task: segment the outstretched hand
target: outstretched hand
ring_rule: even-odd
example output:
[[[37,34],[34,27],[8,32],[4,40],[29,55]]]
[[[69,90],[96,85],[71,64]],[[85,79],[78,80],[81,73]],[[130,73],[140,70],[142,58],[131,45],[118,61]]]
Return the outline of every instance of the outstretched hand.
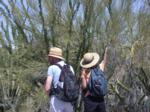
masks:
[[[108,45],[105,49],[105,51],[103,59],[101,63],[100,64],[100,69],[103,71],[105,71],[106,66],[108,63],[108,52],[109,52],[111,47],[109,46]]]

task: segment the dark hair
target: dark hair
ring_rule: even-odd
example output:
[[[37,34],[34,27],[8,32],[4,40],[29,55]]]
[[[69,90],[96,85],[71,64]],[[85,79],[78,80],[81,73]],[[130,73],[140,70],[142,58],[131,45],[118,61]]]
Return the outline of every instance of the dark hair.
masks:
[[[50,62],[52,65],[62,60],[62,59],[54,57],[51,56],[50,59],[51,57],[51,62]]]
[[[95,68],[99,66],[99,61],[96,65],[90,68],[91,69]]]

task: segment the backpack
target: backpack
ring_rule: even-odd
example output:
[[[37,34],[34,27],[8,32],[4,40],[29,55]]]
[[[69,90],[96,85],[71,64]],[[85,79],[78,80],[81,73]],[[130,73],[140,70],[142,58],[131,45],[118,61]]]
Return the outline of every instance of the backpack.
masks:
[[[64,101],[69,102],[73,102],[77,100],[79,95],[79,84],[76,77],[71,70],[69,65],[65,65],[62,67],[61,65],[57,64],[54,65],[58,66],[61,70],[60,76],[59,78],[59,82],[57,86],[57,88],[54,88],[54,92],[55,96]]]
[[[89,89],[91,95],[95,97],[104,97],[107,93],[107,83],[108,83],[105,77],[105,75],[103,71],[99,68],[99,65],[98,67],[91,69],[91,73],[88,85],[88,89]]]

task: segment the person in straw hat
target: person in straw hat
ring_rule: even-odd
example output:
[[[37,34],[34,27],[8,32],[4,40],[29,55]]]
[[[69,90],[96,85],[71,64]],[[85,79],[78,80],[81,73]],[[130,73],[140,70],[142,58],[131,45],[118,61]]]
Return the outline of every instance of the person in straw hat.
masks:
[[[80,62],[80,65],[82,68],[81,74],[82,86],[84,97],[84,112],[106,112],[105,106],[104,97],[99,98],[91,96],[91,95],[88,89],[88,85],[91,73],[91,69],[98,67],[102,70],[100,71],[104,71],[106,66],[107,62],[108,47],[106,47],[104,55],[104,57],[101,63],[99,63],[100,59],[100,58],[99,54],[95,52],[91,52],[85,53],[83,57]]]
[[[48,56],[49,61],[51,65],[48,67],[47,78],[45,84],[45,91],[46,91],[48,96],[50,96],[50,105],[49,112],[73,112],[73,107],[71,103],[69,102],[65,102],[59,99],[54,95],[56,94],[52,94],[52,87],[56,88],[59,82],[59,78],[61,71],[61,69],[56,65],[54,64],[58,64],[62,66],[66,64],[64,61],[65,60],[62,55],[62,50],[60,48],[56,47],[51,47],[53,48],[50,48]],[[70,67],[71,70],[74,74],[74,71],[71,65]]]

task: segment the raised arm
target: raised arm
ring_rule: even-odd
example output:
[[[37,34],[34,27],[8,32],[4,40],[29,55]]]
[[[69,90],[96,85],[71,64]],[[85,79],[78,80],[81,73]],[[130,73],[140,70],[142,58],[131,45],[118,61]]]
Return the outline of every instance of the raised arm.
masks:
[[[105,71],[106,66],[108,63],[108,53],[109,49],[110,48],[106,47],[103,59],[101,63],[100,64],[100,69],[103,71]]]

